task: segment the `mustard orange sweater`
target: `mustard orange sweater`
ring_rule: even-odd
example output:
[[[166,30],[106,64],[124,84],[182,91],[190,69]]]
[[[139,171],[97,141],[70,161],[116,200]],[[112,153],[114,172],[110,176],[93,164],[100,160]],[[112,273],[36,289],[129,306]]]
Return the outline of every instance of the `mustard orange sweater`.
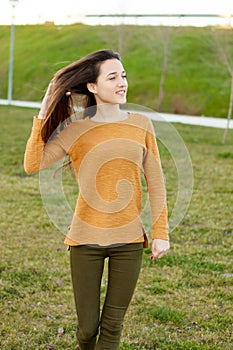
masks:
[[[127,119],[115,122],[98,122],[88,118],[74,121],[61,131],[45,145],[41,137],[42,120],[34,117],[32,131],[26,147],[24,162],[25,172],[32,173],[41,170],[69,155],[72,161],[79,190],[76,206],[70,228],[64,242],[69,245],[90,244],[105,246],[121,243],[144,242],[146,237],[141,218],[142,207],[141,202],[142,189],[141,180],[142,173],[145,176],[149,197],[152,226],[152,239],[156,238],[168,240],[168,227],[166,197],[164,181],[159,154],[152,122],[148,117],[139,114],[129,113]]]

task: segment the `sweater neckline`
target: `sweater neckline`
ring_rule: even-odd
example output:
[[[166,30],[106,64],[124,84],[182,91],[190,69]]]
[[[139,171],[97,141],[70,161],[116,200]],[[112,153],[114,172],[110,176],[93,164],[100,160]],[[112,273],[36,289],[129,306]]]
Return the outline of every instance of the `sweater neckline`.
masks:
[[[128,116],[127,114],[127,118],[119,120],[107,121],[101,121],[91,120],[93,119],[88,116],[84,119],[96,124],[106,124],[121,123],[129,120],[131,116],[131,113],[129,112],[127,112]]]

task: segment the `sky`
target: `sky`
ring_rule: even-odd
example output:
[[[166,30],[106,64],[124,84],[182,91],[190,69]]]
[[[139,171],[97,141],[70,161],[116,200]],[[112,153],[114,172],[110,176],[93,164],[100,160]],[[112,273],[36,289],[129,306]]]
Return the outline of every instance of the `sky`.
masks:
[[[232,24],[233,18],[229,19],[229,14],[233,16],[233,0],[201,0],[197,1],[191,0],[100,0],[96,1],[90,0],[67,0],[63,1],[55,0],[18,0],[16,7],[12,11],[12,0],[0,0],[0,25],[11,23],[14,17],[14,24],[40,24],[49,21],[59,24],[68,24],[80,22],[88,24],[97,24],[97,19],[87,19],[84,15],[91,14],[114,14],[118,13],[129,14],[216,14],[228,16],[228,18],[218,19],[209,19],[209,24]],[[172,24],[187,24],[202,25],[207,21],[199,18],[189,19],[181,18],[183,19],[172,19]],[[171,19],[157,19],[153,21],[151,18],[143,19],[131,20],[133,24],[159,24],[158,22],[165,24],[169,24]],[[105,24],[110,23],[114,24],[114,19],[103,19],[98,19],[98,24]]]

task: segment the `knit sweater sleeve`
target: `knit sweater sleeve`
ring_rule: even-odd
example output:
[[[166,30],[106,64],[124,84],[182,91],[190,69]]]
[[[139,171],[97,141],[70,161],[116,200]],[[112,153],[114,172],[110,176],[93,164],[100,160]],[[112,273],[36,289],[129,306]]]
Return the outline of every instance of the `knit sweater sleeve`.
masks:
[[[148,118],[148,123],[145,142],[146,144],[146,150],[143,162],[144,174],[147,186],[148,193],[149,197],[151,218],[152,224],[152,239],[160,239],[169,240],[168,229],[168,220],[166,196],[166,192],[163,174],[159,152],[157,144],[153,125],[151,120]]]
[[[47,167],[61,159],[66,155],[66,153],[60,142],[56,138],[46,144],[43,142],[41,135],[41,131],[43,120],[36,117],[34,117],[32,129],[30,136],[27,142],[24,157],[24,169],[28,174],[37,172]]]

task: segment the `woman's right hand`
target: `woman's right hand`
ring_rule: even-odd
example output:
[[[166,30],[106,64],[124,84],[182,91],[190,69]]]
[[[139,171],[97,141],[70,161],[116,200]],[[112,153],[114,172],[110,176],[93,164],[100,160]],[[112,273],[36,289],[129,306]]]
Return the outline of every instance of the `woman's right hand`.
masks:
[[[44,97],[42,101],[40,110],[38,115],[38,119],[45,119],[47,111],[50,98],[51,97],[52,89],[53,82],[51,81],[48,87]]]
[[[152,242],[152,254],[151,259],[154,260],[156,258],[160,258],[167,254],[170,248],[170,244],[168,240],[158,239],[153,239]]]

